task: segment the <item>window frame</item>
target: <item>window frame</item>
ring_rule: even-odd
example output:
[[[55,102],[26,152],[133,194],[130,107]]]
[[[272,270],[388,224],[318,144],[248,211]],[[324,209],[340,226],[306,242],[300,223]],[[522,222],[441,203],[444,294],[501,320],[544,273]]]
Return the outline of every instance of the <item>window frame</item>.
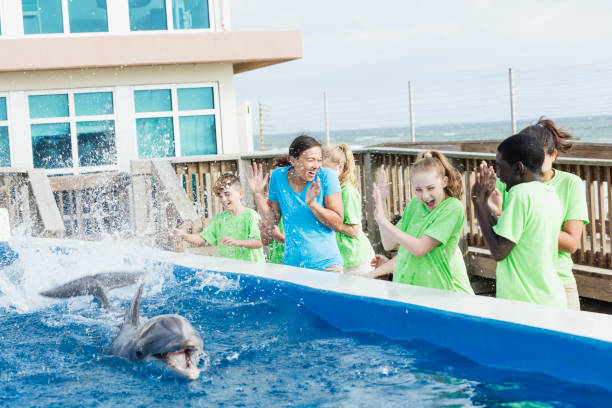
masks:
[[[72,157],[73,163],[72,167],[43,169],[50,175],[63,174],[76,174],[107,171],[119,171],[119,156],[120,154],[117,141],[117,104],[116,89],[113,87],[98,87],[92,88],[57,89],[51,90],[25,92],[25,104],[27,111],[27,130],[30,143],[32,143],[32,125],[41,124],[69,123],[70,130]],[[79,166],[79,160],[77,126],[77,122],[100,121],[104,121],[109,120],[114,121],[115,131],[116,164],[112,165],[92,166]],[[68,100],[69,116],[65,117],[32,118],[30,112],[29,97],[41,95],[56,95],[58,94],[68,94]],[[110,92],[113,100],[113,114],[89,115],[77,116],[75,112],[74,94],[87,93],[93,93],[96,92]],[[33,145],[30,153],[33,159]]]
[[[148,33],[171,32],[204,32],[215,31],[215,11],[214,6],[215,0],[207,0],[208,8],[209,28],[176,29],[174,26],[172,0],[164,0],[166,9],[166,22],[167,28],[164,30],[131,30],[131,23],[129,19],[129,3],[127,9],[128,13],[127,18],[128,31],[131,33]]]
[[[12,135],[10,121],[11,117],[10,106],[10,100],[8,92],[0,92],[0,98],[5,98],[6,104],[6,110],[7,120],[0,120],[0,127],[7,127],[8,131],[9,145],[9,167],[12,167],[14,154],[13,149],[11,138],[11,133]]]
[[[217,154],[221,154],[223,149],[222,144],[220,121],[220,112],[218,86],[218,82],[201,82],[203,83],[167,84],[143,85],[131,87],[131,93],[133,108],[133,121],[135,127],[134,148],[138,155],[138,137],[136,125],[137,119],[172,117],[175,155],[167,159],[178,158],[191,158],[199,156],[183,156],[182,151],[180,129],[180,117],[185,116],[191,116],[214,115],[215,121],[215,126]],[[170,89],[171,95],[172,111],[150,112],[143,112],[137,113],[135,103],[135,91],[146,90],[161,90]],[[182,110],[178,110],[178,98],[177,91],[180,87],[181,89],[194,88],[213,88],[213,97],[214,109]],[[139,160],[145,160],[148,158],[142,158],[138,156]]]
[[[19,1],[19,6],[21,17],[21,29],[22,33],[26,38],[31,37],[40,37],[51,36],[53,37],[67,35],[106,35],[110,34],[111,30],[110,14],[109,10],[111,7],[112,0],[107,0],[106,8],[107,22],[107,31],[103,32],[86,32],[72,33],[70,30],[70,18],[68,4],[68,0],[61,0],[63,33],[39,33],[25,34],[25,25],[23,19],[23,11],[22,0]]]

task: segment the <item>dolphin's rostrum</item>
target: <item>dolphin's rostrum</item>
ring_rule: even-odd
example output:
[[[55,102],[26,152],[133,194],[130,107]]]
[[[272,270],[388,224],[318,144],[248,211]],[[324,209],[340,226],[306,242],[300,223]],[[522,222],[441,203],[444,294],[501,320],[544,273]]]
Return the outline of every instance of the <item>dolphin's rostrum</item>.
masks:
[[[158,360],[175,373],[190,379],[195,379],[199,377],[200,371],[197,366],[203,351],[203,342],[200,336],[185,317],[174,314],[158,315],[141,323],[139,316],[139,308],[143,287],[141,283],[125,315],[123,323],[118,334],[111,344],[111,353],[120,357],[133,361],[145,361]],[[95,296],[103,306],[109,307],[110,303],[106,294],[106,290],[136,283],[142,274],[114,272],[115,273],[102,273],[77,279],[61,286],[41,293],[42,296],[61,298],[90,294]]]

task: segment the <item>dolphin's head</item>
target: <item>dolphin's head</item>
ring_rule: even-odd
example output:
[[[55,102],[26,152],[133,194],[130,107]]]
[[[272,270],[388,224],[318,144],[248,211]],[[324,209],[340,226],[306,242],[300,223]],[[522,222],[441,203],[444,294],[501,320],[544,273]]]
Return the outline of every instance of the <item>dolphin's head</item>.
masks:
[[[195,379],[199,377],[200,371],[197,366],[203,352],[203,342],[200,336],[188,321],[182,316],[172,314],[157,316],[147,321],[139,331],[131,359],[139,361],[159,360],[171,370],[177,374],[190,379]]]

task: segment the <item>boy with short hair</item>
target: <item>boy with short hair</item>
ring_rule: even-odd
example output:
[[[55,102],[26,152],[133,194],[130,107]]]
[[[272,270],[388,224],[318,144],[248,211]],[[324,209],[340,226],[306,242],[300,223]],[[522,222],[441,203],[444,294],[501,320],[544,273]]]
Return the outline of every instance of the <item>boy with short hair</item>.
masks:
[[[219,257],[238,259],[256,262],[265,262],[259,227],[260,216],[255,210],[243,206],[241,202],[243,191],[238,177],[230,173],[225,173],[219,177],[213,189],[214,194],[219,197],[224,211],[216,215],[208,226],[199,234],[191,234],[174,231],[179,237],[194,245],[205,245],[218,246]]]
[[[491,179],[495,177],[493,170],[483,161],[477,174],[477,181],[470,192],[482,233],[494,259],[498,262],[496,271],[497,281],[497,297],[566,308],[566,298],[563,284],[556,271],[556,263],[558,248],[558,238],[562,220],[560,203],[554,189],[541,181],[541,169],[544,158],[544,151],[536,137],[519,133],[506,139],[498,146],[496,160],[499,178],[506,184],[507,194],[504,205],[504,210],[499,219],[489,211],[487,201],[493,190]]]

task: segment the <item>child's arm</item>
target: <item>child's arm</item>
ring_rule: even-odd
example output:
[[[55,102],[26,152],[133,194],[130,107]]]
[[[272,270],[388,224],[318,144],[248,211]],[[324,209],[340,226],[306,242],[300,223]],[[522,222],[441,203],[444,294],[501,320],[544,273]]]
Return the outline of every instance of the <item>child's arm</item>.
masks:
[[[272,238],[277,241],[284,244],[285,242],[285,235],[282,233],[280,231],[278,227],[275,227],[272,233]]]
[[[371,278],[378,278],[378,277],[393,273],[394,267],[396,260],[397,257],[394,257],[394,258],[375,269],[367,274],[363,275],[363,276]]]
[[[558,242],[558,249],[565,252],[574,253],[578,249],[584,226],[583,220],[568,220],[564,222],[562,230],[559,235]]]
[[[219,242],[224,245],[231,246],[240,247],[250,249],[257,249],[263,247],[262,240],[254,238],[245,240],[236,240],[233,238],[228,236],[222,238]]]
[[[317,219],[322,223],[335,231],[340,231],[344,218],[344,209],[342,199],[341,192],[334,193],[324,197],[324,206],[321,206],[316,200],[321,190],[321,184],[319,176],[317,176],[316,180],[311,184],[306,193],[305,201],[308,206]]]
[[[208,246],[208,242],[199,234],[192,234],[183,232],[177,229],[173,231],[173,235],[177,236],[179,238],[184,240],[193,245],[202,246]]]
[[[379,174],[377,182],[374,186],[374,198],[375,202],[374,215],[376,221],[379,226],[379,230],[383,247],[387,251],[393,250],[398,246],[398,241],[392,235],[388,234],[386,229],[381,228],[381,223],[387,222],[386,215],[387,214],[386,207],[386,197],[389,191],[389,184],[387,180],[386,172],[383,167]]]
[[[489,211],[488,200],[491,194],[490,178],[494,176],[493,168],[488,166],[483,160],[476,175],[476,183],[472,186],[471,197],[473,202],[476,215],[485,241],[494,259],[497,261],[503,260],[511,251],[514,247],[515,243],[503,237],[496,234],[493,230],[493,226],[497,224],[497,217]]]
[[[361,227],[359,224],[350,224],[342,223],[339,228],[338,231],[354,238],[358,238]]]
[[[380,231],[381,231],[381,238],[384,234],[391,240],[398,243],[416,257],[419,258],[425,255],[438,246],[441,242],[429,236],[424,234],[419,238],[414,237],[402,231],[393,225],[390,221],[385,218],[379,220],[377,219]]]

